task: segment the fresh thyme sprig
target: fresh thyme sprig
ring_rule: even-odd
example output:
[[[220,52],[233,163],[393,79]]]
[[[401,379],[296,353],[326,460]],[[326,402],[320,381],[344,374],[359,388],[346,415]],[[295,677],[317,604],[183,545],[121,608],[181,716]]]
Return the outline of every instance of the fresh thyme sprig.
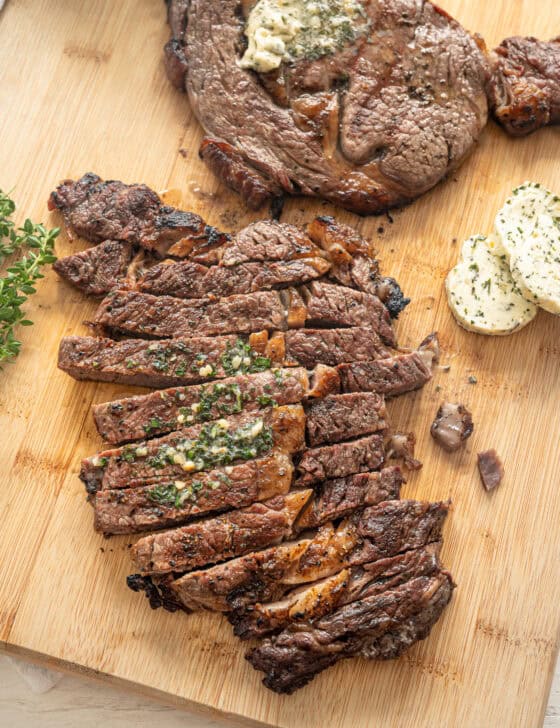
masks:
[[[44,277],[41,270],[44,265],[52,263],[57,259],[54,253],[54,242],[60,231],[57,227],[48,231],[43,224],[35,224],[27,218],[21,228],[16,228],[11,218],[16,208],[15,204],[8,195],[0,191],[0,265],[11,255],[20,250],[28,250],[27,254],[7,268],[5,276],[0,277],[0,363],[15,359],[19,353],[22,345],[15,335],[17,325],[26,326],[32,325],[32,321],[26,318],[22,307],[30,295],[36,293],[35,282]]]

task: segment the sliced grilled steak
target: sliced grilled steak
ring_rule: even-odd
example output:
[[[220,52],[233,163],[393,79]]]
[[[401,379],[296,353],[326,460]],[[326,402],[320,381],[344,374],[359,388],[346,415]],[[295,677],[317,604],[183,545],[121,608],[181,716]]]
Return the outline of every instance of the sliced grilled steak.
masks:
[[[255,668],[266,673],[263,683],[276,692],[289,694],[304,686],[320,672],[342,659],[360,655],[373,659],[382,659],[399,654],[414,641],[425,637],[451,598],[453,586],[450,576],[443,570],[433,575],[416,577],[390,590],[360,599],[343,606],[311,625],[304,627],[300,625],[289,626],[279,636],[264,640],[260,646],[250,651],[247,658]],[[391,648],[383,638],[388,633],[390,637]]]
[[[237,233],[228,245],[223,249],[222,264],[226,266],[234,266],[251,262],[307,260],[325,257],[321,250],[304,231],[297,226],[272,220],[260,220],[249,225]]]
[[[391,346],[397,345],[388,310],[376,296],[342,286],[316,281],[302,289],[307,309],[307,325],[312,326],[371,326],[380,336],[383,342]]]
[[[126,278],[129,265],[133,256],[133,244],[118,241],[108,240],[95,247],[60,259],[53,264],[55,271],[63,278],[87,295],[98,296],[104,295],[117,286],[119,282]]]
[[[369,327],[353,327],[355,328],[321,329],[302,329],[289,331],[284,334],[285,346],[285,355],[287,360],[296,362],[311,369],[317,362],[332,366],[336,366],[342,363],[358,361],[367,361],[378,358],[386,358],[391,356],[393,352],[382,341],[378,333]]]
[[[210,252],[226,243],[230,237],[209,226],[197,215],[164,205],[158,195],[145,185],[135,184],[127,185],[119,181],[103,181],[95,174],[89,173],[76,181],[66,180],[49,197],[49,210],[61,210],[70,236],[76,235],[95,243],[107,240],[117,240],[127,242],[163,254],[198,257],[205,261],[213,258]]]
[[[340,376],[343,391],[350,392],[370,391],[380,393],[387,397],[396,396],[423,387],[432,377],[431,371],[426,365],[421,355],[417,351],[388,358],[365,362],[358,362],[339,365],[338,369]]]
[[[405,297],[395,279],[380,276],[378,262],[375,258],[375,251],[371,243],[362,238],[355,229],[338,222],[332,217],[320,216],[307,226],[307,232],[311,239],[319,244],[330,256],[332,265],[329,277],[341,284],[375,295],[385,304],[392,318],[398,318],[399,314],[411,300]]]
[[[367,509],[361,514],[356,514],[345,521],[335,530],[330,526],[325,526],[313,537],[252,553],[221,565],[184,575],[167,585],[178,601],[191,610],[204,609],[227,612],[242,609],[258,602],[275,601],[297,585],[310,583],[332,575],[348,566],[355,566],[396,555],[441,540],[441,531],[448,509],[447,503],[423,503],[415,501],[390,501]]]
[[[374,434],[349,442],[344,442],[326,446],[308,449],[302,455],[297,465],[298,485],[305,486],[325,480],[378,469],[384,462],[385,454],[382,434]]]
[[[371,326],[386,344],[393,346],[396,342],[388,311],[375,296],[339,286],[315,281],[308,288],[267,291],[236,295],[214,301],[210,298],[185,300],[169,296],[155,296],[135,291],[113,291],[104,299],[95,315],[94,328],[104,333],[152,338],[173,338],[199,334],[205,335],[235,333],[249,333],[255,330],[284,330],[303,327],[306,322],[311,326]],[[305,296],[305,304],[299,294]]]
[[[477,43],[454,19],[429,2],[382,0],[364,5],[370,23],[368,30],[331,55],[285,63],[274,73],[258,74],[241,68],[238,61],[245,47],[243,8],[251,6],[236,0],[218,2],[172,0],[183,19],[181,37],[173,39],[185,54],[186,84],[191,106],[211,139],[204,142],[201,151],[204,160],[254,208],[281,189],[288,194],[302,194],[325,198],[358,213],[375,213],[411,200],[429,189],[459,165],[472,148],[487,120],[487,104],[484,88],[488,77],[488,63]],[[173,81],[177,84],[179,75],[171,64]]]
[[[253,411],[276,405],[294,404],[303,400],[310,392],[311,388],[307,371],[301,368],[275,369],[253,374],[243,374],[221,380],[215,383],[168,389],[93,406],[93,414],[97,429],[105,441],[113,444],[145,438],[147,433],[153,436],[179,429],[185,425],[214,420],[243,411]]]
[[[386,429],[388,425],[386,419],[387,413],[383,396],[367,392],[331,395],[311,402],[306,406],[306,423],[307,441],[309,446],[313,447],[327,443],[334,443],[367,435]]]
[[[318,278],[326,273],[330,267],[329,262],[322,257],[281,261],[244,263],[231,267],[216,265],[208,267],[191,261],[179,261],[167,260],[153,266],[140,278],[136,287],[139,291],[155,295],[166,295],[188,299],[204,298],[208,295],[222,297],[264,290],[278,289],[304,283]]]
[[[172,530],[143,537],[134,546],[131,554],[134,565],[142,574],[162,574],[187,571],[242,555],[254,550],[280,543],[290,535],[293,524],[299,513],[312,496],[313,490],[304,490],[278,496],[270,500]]]
[[[167,483],[171,481],[183,479],[185,475],[261,456],[274,448],[289,453],[300,451],[304,446],[305,416],[301,405],[291,405],[266,410],[261,413],[249,412],[230,416],[226,419],[183,429],[160,438],[103,451],[83,460],[79,476],[90,494],[102,489],[125,488]]]
[[[549,42],[540,41],[535,38],[512,37],[505,40],[494,51],[491,55],[492,76],[488,86],[488,94],[491,108],[497,122],[502,125],[509,134],[516,136],[526,135],[545,125],[560,123],[560,36]]]
[[[131,533],[168,527],[182,524],[197,516],[214,512],[244,507],[288,492],[292,481],[293,467],[290,456],[276,452],[265,457],[190,475],[186,474],[177,479],[154,486],[100,490],[94,495],[95,529],[107,534]]]
[[[174,339],[158,341],[131,339],[120,341],[104,338],[70,336],[62,339],[59,348],[58,367],[78,380],[93,380],[152,387],[166,387],[182,384],[193,384],[242,373],[259,371],[270,368],[274,362],[281,364],[275,357],[276,344],[269,346],[268,332],[259,332],[243,337],[234,335],[215,337],[178,337]]]
[[[167,296],[154,296],[134,291],[114,291],[108,295],[100,305],[94,320],[95,328],[103,332],[158,338],[173,338],[186,336],[237,333],[249,333],[256,330],[287,329],[290,313],[285,314],[290,305],[282,300],[283,292],[274,291],[232,296],[222,300],[199,299],[185,300]]]
[[[357,509],[369,505],[375,505],[384,501],[397,500],[400,494],[400,489],[404,479],[400,468],[392,466],[378,472],[362,473],[340,478],[325,481],[315,486],[316,495],[301,513],[294,527],[295,533],[315,528],[331,520],[335,520],[348,516]]]
[[[361,566],[344,569],[338,573],[321,581],[288,593],[279,601],[263,604],[257,603],[245,612],[240,611],[230,613],[229,618],[234,627],[235,634],[243,639],[262,637],[273,632],[277,632],[290,624],[307,625],[331,613],[340,606],[393,589],[411,579],[421,576],[431,576],[440,569],[438,555],[441,543],[432,543],[424,548],[405,552],[394,557],[383,559]]]

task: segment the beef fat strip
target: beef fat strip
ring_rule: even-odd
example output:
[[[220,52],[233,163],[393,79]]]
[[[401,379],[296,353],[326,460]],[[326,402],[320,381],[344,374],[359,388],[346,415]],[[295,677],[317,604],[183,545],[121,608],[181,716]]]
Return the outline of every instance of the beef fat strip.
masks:
[[[279,452],[273,452],[261,458],[215,468],[191,475],[187,474],[153,485],[97,491],[92,499],[95,513],[95,529],[108,535],[154,530],[182,524],[200,515],[244,507],[288,492],[292,483],[294,469],[290,455]]]
[[[440,570],[439,555],[441,544],[435,541],[424,548],[406,551],[402,554],[363,565],[343,569],[336,574],[308,586],[299,588],[287,593],[280,601],[254,604],[249,609],[230,612],[229,617],[236,635],[243,639],[256,638],[281,630],[291,623],[302,625],[315,621],[332,612],[338,607],[391,589],[411,579],[420,576],[429,576]]]
[[[347,566],[355,566],[396,555],[441,540],[441,530],[448,511],[448,503],[425,503],[407,500],[386,502],[370,507],[342,522],[336,530],[331,525],[323,526],[315,536],[252,553],[206,570],[191,572],[167,584],[176,599],[188,610],[206,609],[227,612],[233,609],[243,609],[254,603],[277,600],[292,588],[331,576]]]
[[[230,237],[208,225],[197,215],[179,210],[163,204],[159,196],[144,184],[127,185],[119,181],[103,181],[96,174],[88,173],[77,181],[65,180],[49,197],[49,210],[61,210],[69,234],[78,236],[95,243],[107,240],[116,240],[133,244],[161,254],[199,256],[204,260],[212,259],[212,251],[227,242]]]
[[[90,494],[102,489],[125,488],[163,483],[219,466],[229,465],[239,460],[248,460],[265,454],[273,449],[290,453],[301,451],[305,445],[305,415],[301,405],[289,405],[284,407],[270,408],[260,413],[243,413],[209,423],[190,427],[153,440],[126,445],[120,448],[103,451],[82,461],[80,476]]]
[[[283,364],[284,341],[277,342],[265,330],[242,337],[235,335],[212,337],[196,336],[157,341],[130,339],[120,341],[104,338],[71,336],[61,339],[58,357],[58,367],[76,379],[102,381],[159,388],[182,384],[192,384],[242,374],[260,372],[271,368],[275,363]],[[282,351],[277,355],[277,343]]]
[[[170,338],[200,334],[206,335],[236,333],[249,333],[255,330],[284,330],[303,327],[306,323],[312,326],[347,327],[371,325],[385,343],[393,347],[396,342],[388,311],[376,296],[336,285],[315,281],[307,287],[277,291],[263,291],[250,294],[235,295],[215,301],[208,299],[180,299],[169,296],[154,296],[133,291],[112,291],[101,303],[93,322],[96,329],[103,334],[122,334],[153,338]]]
[[[293,524],[301,510],[312,495],[313,490],[304,490],[278,496],[270,500],[185,526],[161,533],[152,534],[139,540],[132,549],[132,559],[135,566],[142,574],[180,572],[223,561],[257,549],[279,543],[291,534]]]
[[[130,339],[120,341],[104,338],[71,336],[63,338],[59,348],[58,367],[80,381],[84,379],[158,388],[198,383],[240,374],[259,372],[275,366],[289,366],[298,364],[312,370],[318,364],[333,366],[346,362],[365,361],[390,357],[392,352],[371,328],[358,328],[339,329],[297,329],[285,332],[276,332],[270,336],[264,331],[242,336],[230,335],[207,337],[181,337],[157,341]]]
[[[216,419],[239,412],[297,403],[318,393],[322,395],[329,391],[336,392],[339,388],[339,380],[336,370],[319,367],[310,379],[305,369],[296,367],[289,369],[273,369],[251,374],[241,374],[213,383],[168,389],[93,406],[93,414],[97,429],[104,440],[112,444],[136,440],[173,431],[187,425]]]
[[[343,606],[314,623],[307,625],[290,625],[276,637],[265,639],[261,645],[250,652],[247,658],[254,668],[265,672],[264,684],[276,692],[289,694],[304,686],[320,672],[342,659],[357,656],[373,659],[384,659],[397,657],[414,642],[425,638],[451,598],[454,584],[446,571],[438,571],[434,575],[416,577],[392,589],[360,599]]]

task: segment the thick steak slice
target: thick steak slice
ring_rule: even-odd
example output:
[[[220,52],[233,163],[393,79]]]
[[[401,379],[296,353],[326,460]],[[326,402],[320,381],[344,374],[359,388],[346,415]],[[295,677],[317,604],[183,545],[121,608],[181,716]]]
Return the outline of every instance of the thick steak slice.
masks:
[[[160,438],[103,451],[82,461],[80,476],[90,494],[101,489],[126,488],[167,483],[201,471],[228,465],[240,460],[248,460],[265,454],[274,448],[291,454],[304,448],[305,415],[301,405],[290,405],[266,410],[261,413],[243,413],[210,423],[189,427]]]
[[[234,235],[229,244],[223,248],[222,264],[229,267],[251,262],[306,260],[325,257],[325,253],[303,230],[296,226],[267,219],[253,222]]]
[[[393,589],[357,600],[341,607],[313,624],[305,627],[298,625],[289,626],[276,637],[265,639],[261,645],[248,653],[247,658],[255,668],[266,673],[263,683],[276,692],[289,694],[304,686],[320,672],[344,658],[361,655],[371,658],[384,658],[399,654],[414,641],[425,638],[451,598],[453,586],[450,576],[443,570],[431,576],[420,576],[409,580]],[[389,634],[391,638],[392,649],[382,637]],[[400,639],[403,645],[397,647]]]
[[[289,536],[295,519],[312,495],[313,490],[304,490],[278,496],[270,500],[172,530],[143,537],[134,545],[131,555],[134,566],[141,574],[164,574],[172,572],[189,571],[198,567],[223,561],[257,549],[279,543]]]
[[[108,295],[100,305],[94,320],[95,328],[105,332],[156,338],[171,338],[188,336],[236,333],[247,333],[262,329],[270,330],[287,328],[286,304],[282,299],[280,292],[272,291],[233,296],[216,301],[201,299],[184,300],[168,296],[155,296],[134,291],[114,291]]]
[[[376,331],[368,327],[355,327],[353,328],[318,329],[299,329],[286,332],[284,336],[285,344],[285,355],[287,360],[296,362],[308,368],[312,368],[317,361],[332,366],[347,362],[360,361],[367,361],[378,358],[386,358],[391,356],[393,351],[385,345]]]
[[[560,36],[549,42],[543,42],[533,38],[513,37],[505,40],[494,51],[491,55],[492,76],[488,86],[489,101],[496,121],[503,126],[508,133],[515,136],[526,135],[545,125],[560,123]]]
[[[71,336],[61,339],[58,357],[58,367],[78,380],[93,380],[152,387],[168,387],[181,384],[193,384],[227,377],[233,374],[260,371],[270,368],[273,363],[283,364],[283,345],[280,360],[275,357],[276,344],[270,347],[268,332],[259,332],[243,337],[232,335],[216,337],[192,336],[159,341],[128,339],[120,341],[104,338]]]
[[[107,240],[96,247],[59,259],[53,265],[54,270],[63,278],[87,295],[98,296],[104,295],[117,286],[119,282],[126,278],[129,265],[133,256],[133,244],[111,240]]]
[[[474,39],[451,17],[429,2],[410,0],[377,0],[363,5],[371,23],[368,30],[331,56],[282,64],[275,73],[259,74],[241,68],[238,62],[245,46],[243,8],[251,7],[238,0],[194,0],[186,5],[176,0],[177,13],[189,18],[178,41],[186,56],[186,86],[191,107],[212,141],[203,144],[202,155],[211,168],[240,193],[252,208],[281,189],[286,193],[322,197],[358,213],[375,213],[411,200],[435,185],[462,162],[477,140],[487,120],[487,104],[484,87],[489,73],[486,58]]]
[[[145,185],[137,184],[127,185],[119,181],[103,181],[95,174],[89,173],[76,181],[66,180],[49,197],[49,210],[61,210],[70,236],[75,235],[96,243],[109,239],[123,241],[165,254],[178,255],[180,250],[174,250],[174,244],[181,243],[180,249],[183,254],[199,255],[204,260],[208,259],[210,252],[226,243],[230,237],[209,226],[197,215],[164,205],[158,195]]]
[[[246,611],[234,611],[228,616],[236,635],[242,639],[257,638],[283,629],[291,623],[307,626],[311,623],[329,614],[342,605],[391,590],[411,579],[421,576],[430,576],[440,569],[438,556],[441,543],[432,543],[424,548],[408,551],[391,558],[383,559],[356,567],[346,568],[334,575],[307,587],[289,592],[279,601],[253,605]]]
[[[357,509],[369,505],[375,505],[384,501],[399,500],[401,484],[405,481],[401,471],[396,465],[382,469],[378,472],[362,473],[340,478],[325,481],[314,486],[316,495],[300,514],[294,527],[296,533],[315,528],[330,520],[335,520],[348,516]]]
[[[346,392],[358,392],[367,391],[380,393],[387,397],[395,396],[421,388],[431,379],[432,374],[423,357],[417,351],[380,360],[342,364],[338,368],[342,385],[342,390]]]
[[[376,296],[349,288],[319,281],[315,281],[302,290],[307,309],[307,325],[312,326],[371,326],[379,335],[383,342],[391,346],[397,345],[388,310]]]
[[[361,514],[356,514],[345,521],[335,530],[329,525],[322,527],[314,537],[274,547],[240,557],[225,564],[187,574],[168,584],[177,599],[189,610],[205,609],[228,612],[234,609],[243,609],[257,602],[276,601],[292,588],[330,576],[348,566],[355,566],[396,555],[441,540],[441,531],[448,509],[447,503],[422,503],[415,501],[391,501],[367,509]]]
[[[95,529],[107,534],[131,533],[180,525],[200,515],[237,508],[241,508],[288,492],[292,481],[293,469],[291,459],[287,454],[275,452],[265,457],[190,475],[186,474],[179,479],[153,486],[98,491],[94,497]]]
[[[102,381],[158,388],[191,384],[223,378],[237,373],[258,371],[274,366],[288,366],[296,364],[312,369],[318,362],[332,367],[345,362],[360,361],[391,357],[393,351],[384,345],[376,332],[368,328],[350,328],[346,329],[297,329],[286,332],[278,332],[271,336],[265,331],[244,336],[228,335],[208,337],[180,337],[160,341],[133,339],[118,341],[106,338],[70,336],[62,338],[59,350],[58,366],[76,379]],[[249,366],[243,363],[248,356],[251,360]],[[232,362],[239,362],[239,368],[232,367]]]
[[[308,449],[302,455],[297,465],[297,485],[305,486],[325,480],[378,469],[383,464],[385,457],[383,434],[374,434],[352,441]]]
[[[183,426],[217,419],[243,411],[254,411],[275,405],[294,404],[304,399],[311,391],[310,381],[306,370],[301,368],[269,370],[253,374],[243,374],[221,380],[215,383],[168,389],[93,406],[93,414],[96,426],[103,439],[111,444],[142,439],[179,429]]]
[[[190,261],[179,261],[167,260],[151,267],[138,281],[136,287],[139,291],[155,295],[168,295],[180,298],[190,299],[203,298],[207,296],[224,297],[264,290],[278,289],[305,283],[318,278],[328,272],[330,265],[328,261],[321,257],[281,261],[243,263],[229,268],[221,265],[206,266]]]
[[[386,419],[387,413],[383,396],[368,392],[331,395],[308,403],[306,407],[306,423],[307,441],[310,447],[314,447],[327,443],[334,443],[367,435],[387,429],[388,424]]]

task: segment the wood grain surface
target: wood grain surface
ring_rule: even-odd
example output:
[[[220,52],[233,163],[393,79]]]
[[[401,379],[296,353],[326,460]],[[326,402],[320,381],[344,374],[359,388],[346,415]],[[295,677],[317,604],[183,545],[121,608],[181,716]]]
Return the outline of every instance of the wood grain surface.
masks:
[[[472,157],[450,180],[411,206],[389,218],[360,219],[342,211],[337,215],[376,240],[384,270],[397,277],[413,301],[397,325],[402,345],[416,344],[430,331],[438,329],[449,373],[441,373],[421,392],[390,403],[394,425],[416,431],[424,469],[407,484],[404,495],[426,499],[453,498],[443,555],[458,584],[453,601],[429,638],[398,661],[379,664],[356,660],[337,665],[291,698],[275,696],[260,686],[260,676],[243,659],[243,647],[233,637],[226,621],[217,616],[152,613],[142,599],[126,589],[129,539],[105,540],[92,531],[92,514],[77,476],[80,459],[100,447],[88,408],[125,392],[122,386],[75,382],[55,368],[58,343],[63,334],[79,333],[95,307],[49,272],[27,310],[37,325],[22,332],[25,347],[17,363],[0,374],[0,564],[0,646],[7,652],[91,675],[246,725],[318,728],[381,726],[541,726],[559,639],[560,416],[560,319],[541,312],[534,323],[509,339],[490,339],[466,333],[454,324],[442,293],[445,274],[456,261],[460,242],[470,234],[490,231],[494,214],[511,189],[528,177],[560,191],[560,127],[516,142],[490,124]],[[156,189],[180,188],[183,206],[202,214],[213,224],[234,230],[256,217],[208,173],[196,155],[201,134],[184,97],[170,87],[161,66],[161,49],[166,37],[163,2],[135,1],[20,0],[9,3],[0,17],[0,187],[13,190],[21,212],[46,221],[48,192],[60,179],[94,171],[104,177],[146,182]],[[560,32],[560,5],[550,0],[538,4],[518,1],[446,0],[443,7],[494,45],[507,35],[524,33],[547,38]],[[476,432],[463,452],[450,456],[433,445],[427,428],[442,398],[462,401],[473,411]],[[496,447],[505,462],[506,478],[498,491],[488,496],[477,481],[476,450]],[[329,206],[296,199],[287,204],[284,220],[302,223],[316,214],[335,211]],[[66,255],[72,248],[61,236],[57,253]]]

